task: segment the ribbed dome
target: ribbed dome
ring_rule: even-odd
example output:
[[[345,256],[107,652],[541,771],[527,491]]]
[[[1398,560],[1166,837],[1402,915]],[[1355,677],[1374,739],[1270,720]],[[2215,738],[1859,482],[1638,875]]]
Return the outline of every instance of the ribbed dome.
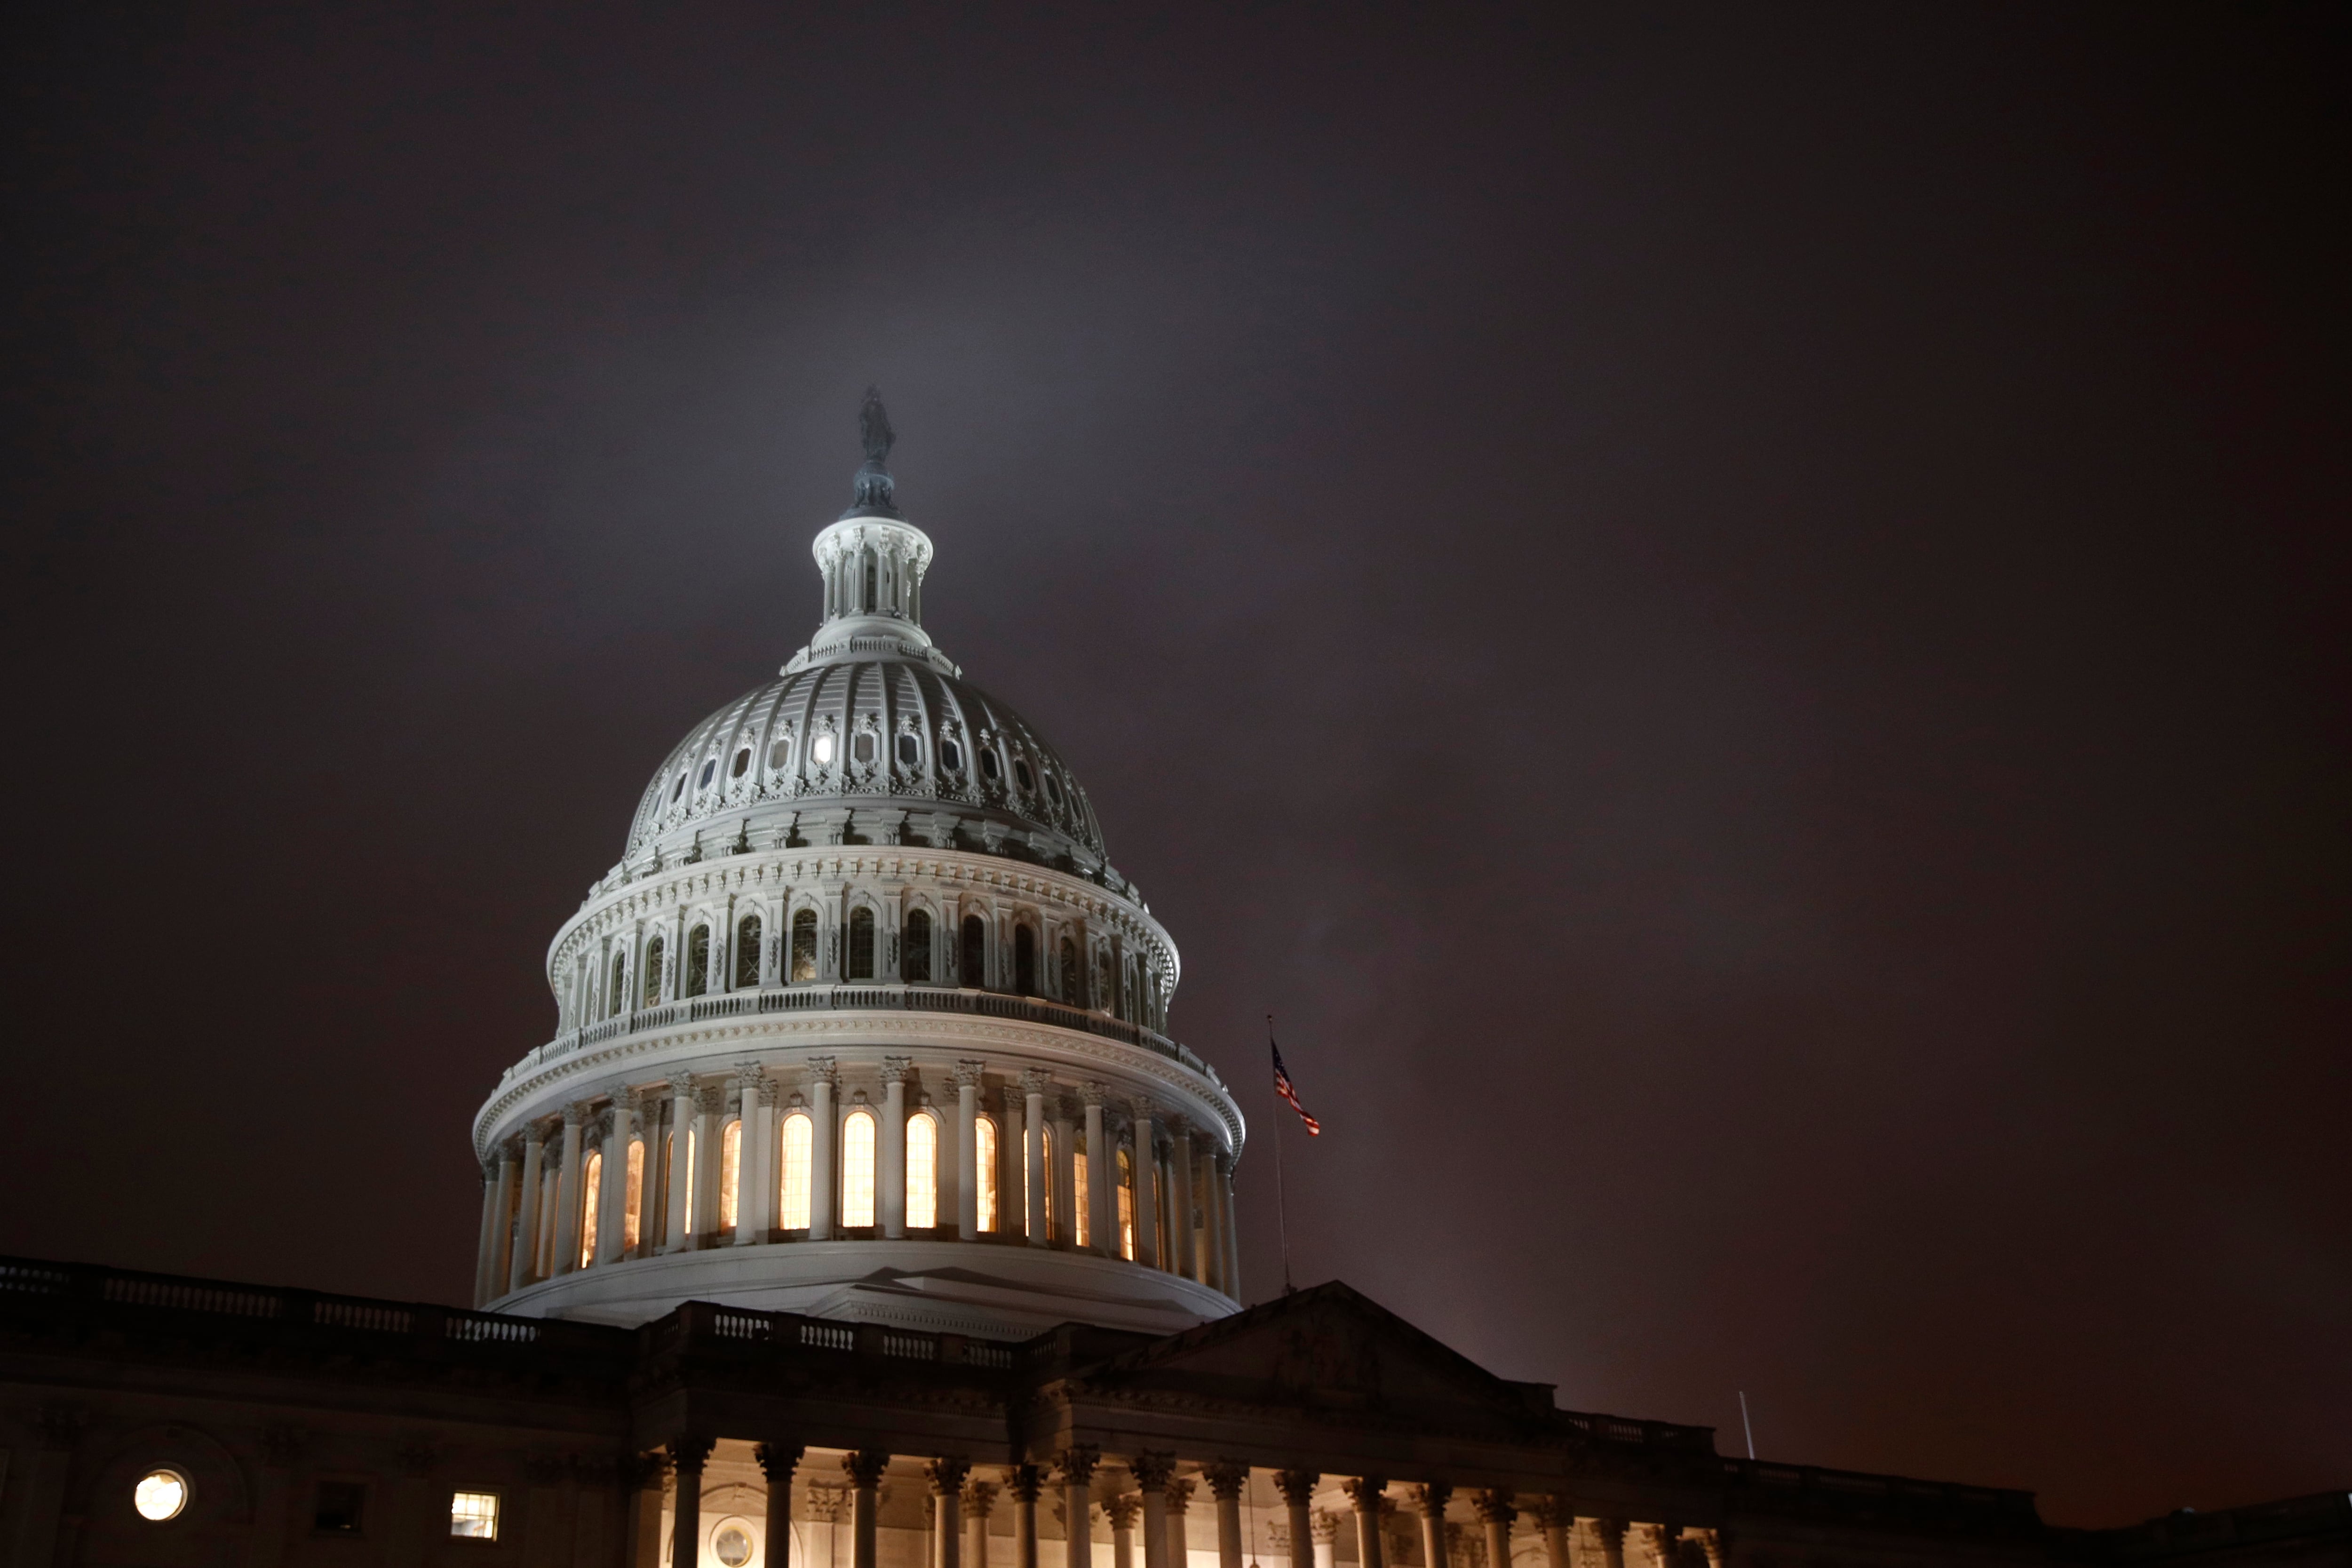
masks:
[[[1000,851],[1010,843],[1017,854],[1094,871],[1105,856],[1099,829],[1084,792],[1061,759],[1016,712],[969,683],[910,658],[822,661],[792,670],[711,713],[669,754],[647,787],[631,826],[628,853],[677,837],[720,850],[734,835],[710,831],[741,824],[737,832],[785,830],[788,816],[850,813],[849,834],[870,842],[898,842],[899,834]]]

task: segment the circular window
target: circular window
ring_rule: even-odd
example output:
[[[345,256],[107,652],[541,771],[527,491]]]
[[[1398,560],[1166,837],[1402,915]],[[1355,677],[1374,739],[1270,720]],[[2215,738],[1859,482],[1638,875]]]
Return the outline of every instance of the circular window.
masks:
[[[961,748],[957,742],[950,738],[942,738],[940,744],[940,753],[942,765],[950,772],[960,772],[961,768]]]
[[[731,1520],[721,1522],[712,1537],[713,1554],[725,1568],[744,1568],[753,1556],[753,1544],[748,1531],[740,1522]]]
[[[715,773],[716,767],[716,758],[707,761],[701,772],[697,789],[708,787]]]
[[[149,1521],[161,1522],[176,1518],[185,1508],[190,1491],[189,1484],[182,1473],[167,1468],[158,1468],[144,1475],[136,1484],[133,1494],[133,1505],[140,1516]]]
[[[992,749],[983,748],[981,756],[982,770],[989,779],[994,780],[1000,777],[1002,770],[996,752]]]
[[[1024,792],[1034,791],[1034,779],[1028,763],[1023,759],[1016,759],[1014,764],[1016,779],[1021,789]]]
[[[816,736],[812,744],[812,757],[819,767],[829,766],[835,756],[835,742],[833,736],[828,733]]]
[[[747,747],[736,753],[730,771],[730,777],[741,777],[747,771],[751,762],[751,751]]]

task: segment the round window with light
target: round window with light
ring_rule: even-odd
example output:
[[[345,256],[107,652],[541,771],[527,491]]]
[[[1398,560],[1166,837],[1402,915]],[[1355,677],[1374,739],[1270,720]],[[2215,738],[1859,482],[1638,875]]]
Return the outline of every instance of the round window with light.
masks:
[[[811,745],[811,754],[814,761],[819,767],[828,767],[833,761],[835,754],[835,739],[829,732],[816,735]]]
[[[723,1568],[745,1568],[754,1555],[754,1546],[748,1529],[740,1521],[728,1520],[720,1521],[712,1537],[712,1553]]]
[[[184,1510],[190,1496],[190,1485],[183,1473],[168,1468],[156,1468],[142,1476],[133,1489],[132,1500],[134,1509],[142,1519],[152,1522],[163,1522],[178,1517]]]

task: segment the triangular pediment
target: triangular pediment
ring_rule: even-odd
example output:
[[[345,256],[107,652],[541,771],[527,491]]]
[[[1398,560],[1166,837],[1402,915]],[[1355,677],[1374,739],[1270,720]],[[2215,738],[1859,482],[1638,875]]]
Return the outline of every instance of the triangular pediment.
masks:
[[[1546,1421],[1552,1408],[1549,1387],[1501,1379],[1342,1283],[1333,1281],[1159,1341],[1083,1369],[1076,1380],[1087,1389],[1105,1394],[1171,1394],[1222,1405],[1346,1412],[1448,1422]]]

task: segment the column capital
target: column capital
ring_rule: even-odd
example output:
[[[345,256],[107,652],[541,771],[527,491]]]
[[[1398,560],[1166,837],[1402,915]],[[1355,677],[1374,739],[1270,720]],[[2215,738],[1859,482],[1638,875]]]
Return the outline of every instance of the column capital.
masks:
[[[1358,1513],[1378,1512],[1384,1499],[1387,1482],[1384,1478],[1368,1476],[1341,1479],[1341,1487]]]
[[[1131,1529],[1141,1504],[1141,1498],[1135,1494],[1123,1493],[1105,1500],[1101,1504],[1106,1519],[1115,1531]]]
[[[774,1108],[779,1106],[783,1090],[779,1082],[772,1078],[763,1076],[757,1083],[757,1101],[762,1108]]]
[[[818,1084],[834,1085],[837,1083],[836,1058],[831,1055],[810,1055],[803,1060],[807,1076],[806,1081],[813,1087]]]
[[[930,1460],[923,1468],[934,1495],[941,1498],[960,1496],[971,1468],[970,1458],[961,1456],[942,1456]]]
[[[1320,1479],[1319,1472],[1302,1468],[1278,1470],[1274,1477],[1275,1484],[1287,1504],[1302,1508],[1310,1502],[1314,1489]]]
[[[912,1058],[906,1056],[884,1056],[879,1073],[880,1080],[886,1085],[903,1083],[909,1075],[912,1068]]]
[[[1651,1523],[1642,1526],[1643,1533],[1658,1568],[1675,1568],[1680,1554],[1681,1525],[1674,1523]]]
[[[1024,1071],[1020,1079],[1020,1086],[1024,1096],[1035,1096],[1042,1097],[1051,1085],[1051,1075],[1044,1069],[1033,1068]]]
[[[666,1447],[673,1470],[684,1475],[699,1475],[715,1446],[714,1440],[704,1436],[679,1435],[669,1439]]]
[[[1213,1496],[1223,1501],[1239,1498],[1249,1475],[1249,1468],[1238,1462],[1226,1459],[1217,1459],[1203,1465],[1202,1473]]]
[[[743,1060],[737,1063],[736,1080],[738,1085],[746,1089],[753,1089],[766,1080],[767,1075],[765,1066],[757,1060]]]
[[[885,1450],[863,1449],[845,1454],[842,1461],[843,1470],[854,1485],[861,1489],[868,1489],[878,1485],[892,1456]]]
[[[951,1075],[951,1084],[960,1089],[966,1087],[978,1088],[982,1084],[985,1070],[985,1061],[974,1058],[959,1059]]]
[[[1073,1445],[1055,1457],[1054,1468],[1066,1484],[1084,1486],[1089,1481],[1100,1460],[1100,1448],[1093,1445]]]
[[[1419,1484],[1411,1489],[1413,1500],[1423,1513],[1426,1516],[1442,1519],[1454,1489],[1450,1482],[1432,1481]]]
[[[1190,1500],[1196,1489],[1196,1484],[1191,1478],[1176,1478],[1169,1480],[1164,1487],[1164,1496],[1170,1511],[1181,1516],[1188,1511]]]
[[[1559,1494],[1548,1494],[1535,1500],[1531,1509],[1538,1524],[1545,1529],[1571,1529],[1577,1521],[1573,1504]]]
[[[1139,1119],[1150,1120],[1156,1115],[1156,1103],[1150,1095],[1137,1095],[1130,1097],[1129,1103],[1134,1116]]]
[[[1003,1473],[1004,1488],[1014,1499],[1034,1504],[1042,1490],[1044,1476],[1039,1467],[1024,1464],[1007,1468]]]
[[[1174,1474],[1176,1460],[1174,1453],[1144,1451],[1129,1457],[1127,1461],[1127,1467],[1139,1488],[1145,1491],[1164,1491]]]
[[[1614,1519],[1595,1517],[1583,1521],[1595,1539],[1605,1548],[1621,1544],[1627,1528],[1625,1521]]]
[[[772,1485],[789,1482],[803,1453],[803,1445],[776,1442],[761,1442],[754,1447],[754,1457],[767,1480]]]
[[[1486,1489],[1473,1494],[1473,1505],[1477,1516],[1483,1522],[1508,1524],[1517,1518],[1517,1510],[1513,1504],[1513,1492],[1507,1489]]]
[[[695,1088],[695,1078],[691,1072],[682,1070],[673,1074],[667,1081],[672,1097],[678,1099],[691,1098]]]
[[[984,1521],[992,1512],[998,1489],[993,1483],[975,1479],[968,1481],[963,1488],[961,1495],[963,1506],[968,1514]]]
[[[1328,1510],[1316,1510],[1310,1520],[1310,1531],[1314,1541],[1323,1542],[1337,1542],[1340,1521],[1338,1515]]]
[[[723,1114],[726,1107],[727,1089],[723,1082],[699,1086],[695,1092],[695,1102],[698,1111],[703,1114],[715,1116]]]
[[[562,1118],[563,1126],[567,1129],[576,1129],[582,1127],[588,1120],[590,1113],[589,1102],[583,1099],[567,1104],[562,1108]]]
[[[1108,1086],[1100,1080],[1087,1080],[1079,1085],[1079,1092],[1084,1104],[1090,1107],[1105,1105],[1108,1097]]]

